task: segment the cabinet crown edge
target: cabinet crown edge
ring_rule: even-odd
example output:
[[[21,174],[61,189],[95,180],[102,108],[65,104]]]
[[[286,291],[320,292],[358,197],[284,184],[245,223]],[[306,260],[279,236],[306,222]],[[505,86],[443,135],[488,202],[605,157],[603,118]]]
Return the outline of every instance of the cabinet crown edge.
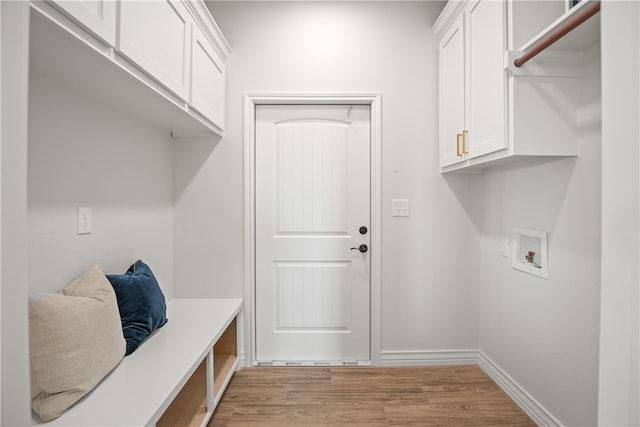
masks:
[[[232,50],[222,31],[217,24],[210,11],[203,0],[188,0],[184,2],[192,16],[207,37],[208,36],[224,62],[230,57]]]
[[[444,32],[446,31],[453,21],[468,2],[468,0],[449,0],[435,22],[432,27],[434,34],[437,38],[441,38]]]

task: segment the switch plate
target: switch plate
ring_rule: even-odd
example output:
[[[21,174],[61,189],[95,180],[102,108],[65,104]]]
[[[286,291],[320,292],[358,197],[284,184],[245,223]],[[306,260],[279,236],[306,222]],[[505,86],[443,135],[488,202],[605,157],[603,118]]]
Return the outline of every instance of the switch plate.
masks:
[[[87,234],[91,234],[92,230],[92,211],[91,207],[78,207],[77,212],[77,234],[80,235]]]
[[[409,199],[392,199],[392,216],[397,217],[409,217],[410,215]]]
[[[502,257],[509,258],[510,256],[510,239],[508,238],[503,237],[500,241],[500,254]]]

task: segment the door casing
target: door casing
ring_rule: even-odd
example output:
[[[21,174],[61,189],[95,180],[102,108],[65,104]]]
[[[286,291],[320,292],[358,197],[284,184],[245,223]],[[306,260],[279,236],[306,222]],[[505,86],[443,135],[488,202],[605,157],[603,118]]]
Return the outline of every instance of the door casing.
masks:
[[[381,176],[381,95],[376,93],[320,94],[284,94],[244,93],[244,199],[245,273],[244,323],[245,328],[240,338],[244,348],[241,352],[241,366],[252,366],[256,363],[255,298],[255,268],[256,264],[255,245],[255,109],[257,105],[266,104],[302,105],[329,104],[369,105],[371,110],[371,238],[370,242],[371,282],[371,324],[370,351],[372,364],[380,365],[381,343],[380,337],[381,329]]]

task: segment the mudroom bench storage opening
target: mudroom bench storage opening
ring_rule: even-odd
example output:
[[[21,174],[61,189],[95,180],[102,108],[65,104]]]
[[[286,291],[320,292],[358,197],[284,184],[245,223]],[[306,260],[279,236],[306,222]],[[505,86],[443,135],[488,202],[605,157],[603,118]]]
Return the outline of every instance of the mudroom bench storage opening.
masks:
[[[124,358],[118,366],[92,391],[57,419],[44,424],[34,413],[31,425],[78,427],[101,426],[172,426],[206,426],[220,398],[238,365],[237,319],[243,303],[242,299],[174,299],[167,302],[167,323],[150,337],[132,354]]]

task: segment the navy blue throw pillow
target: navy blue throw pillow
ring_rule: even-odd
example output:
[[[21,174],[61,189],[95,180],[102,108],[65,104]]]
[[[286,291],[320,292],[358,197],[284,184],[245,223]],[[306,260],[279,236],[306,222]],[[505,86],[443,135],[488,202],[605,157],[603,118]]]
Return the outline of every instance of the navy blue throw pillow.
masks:
[[[165,298],[154,275],[148,265],[138,259],[127,271],[124,275],[106,275],[114,289],[117,299],[124,336],[126,340],[126,356],[134,352],[139,345],[156,329],[163,326],[167,322]]]

